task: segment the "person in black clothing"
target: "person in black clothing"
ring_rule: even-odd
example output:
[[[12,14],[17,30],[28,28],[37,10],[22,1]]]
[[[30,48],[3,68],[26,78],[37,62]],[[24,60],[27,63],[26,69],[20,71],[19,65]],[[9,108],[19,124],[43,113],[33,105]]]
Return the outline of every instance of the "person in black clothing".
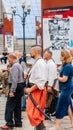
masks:
[[[6,65],[7,61],[8,57],[7,59],[8,55],[7,49],[3,51],[5,52],[2,53],[3,57],[1,59],[1,63],[3,63],[3,60]]]

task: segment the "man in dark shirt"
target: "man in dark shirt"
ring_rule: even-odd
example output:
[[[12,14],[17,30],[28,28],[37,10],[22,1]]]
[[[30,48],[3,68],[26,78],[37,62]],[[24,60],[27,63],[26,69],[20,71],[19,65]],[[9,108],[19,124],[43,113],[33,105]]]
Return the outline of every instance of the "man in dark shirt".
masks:
[[[22,127],[21,114],[21,97],[23,96],[24,92],[24,75],[23,70],[21,66],[17,61],[17,58],[15,54],[12,53],[10,54],[8,59],[10,64],[12,64],[12,66],[10,72],[8,81],[9,83],[9,92],[6,105],[5,115],[6,125],[5,125],[0,128],[5,129],[9,129],[11,127],[15,127],[13,126],[18,127]],[[14,123],[13,120],[13,112],[14,114]]]

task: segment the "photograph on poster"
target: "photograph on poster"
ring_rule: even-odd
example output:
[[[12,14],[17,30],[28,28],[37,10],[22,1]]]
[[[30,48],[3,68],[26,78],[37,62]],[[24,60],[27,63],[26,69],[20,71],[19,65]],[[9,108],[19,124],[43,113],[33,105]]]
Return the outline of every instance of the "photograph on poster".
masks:
[[[69,46],[69,36],[70,24],[70,20],[69,19],[55,18],[54,19],[48,20],[48,25],[49,29],[48,29],[50,37],[51,45],[52,43],[52,48],[53,50],[57,50],[66,49],[67,48],[68,50]]]

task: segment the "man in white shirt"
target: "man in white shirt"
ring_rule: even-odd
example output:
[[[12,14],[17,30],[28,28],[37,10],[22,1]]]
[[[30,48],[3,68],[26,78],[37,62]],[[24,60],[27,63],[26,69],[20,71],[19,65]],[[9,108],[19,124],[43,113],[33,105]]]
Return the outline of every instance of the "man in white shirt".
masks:
[[[35,59],[35,62],[31,69],[29,73],[29,84],[31,84],[30,87],[28,85],[28,89],[27,87],[25,91],[27,94],[31,93],[32,96],[36,102],[40,107],[43,110],[43,112],[46,104],[46,89],[45,84],[47,80],[47,69],[46,64],[44,60],[41,56],[42,50],[40,46],[35,45],[35,46],[32,47],[30,51],[31,57]],[[28,117],[32,126],[36,126],[35,129],[36,130],[46,130],[46,129],[43,123],[44,119],[44,117],[42,113],[35,107],[29,96],[28,96],[27,105],[26,109]]]
[[[73,48],[71,48],[70,51],[71,56],[72,60],[72,67],[73,65]],[[73,101],[73,94],[71,96]],[[73,82],[73,77],[72,80]]]
[[[71,56],[72,60],[72,66],[73,64],[73,48],[71,48],[70,51]]]
[[[47,93],[46,106],[46,111],[45,111],[48,115],[50,112],[50,107],[53,97],[54,96],[49,93],[54,93],[54,87],[53,89],[54,85],[55,78],[56,80],[57,78],[57,67],[55,63],[52,58],[52,52],[48,49],[47,48],[44,52],[43,57],[46,61],[47,65],[48,77],[48,81],[47,79],[48,82],[47,87],[48,85],[47,89]]]

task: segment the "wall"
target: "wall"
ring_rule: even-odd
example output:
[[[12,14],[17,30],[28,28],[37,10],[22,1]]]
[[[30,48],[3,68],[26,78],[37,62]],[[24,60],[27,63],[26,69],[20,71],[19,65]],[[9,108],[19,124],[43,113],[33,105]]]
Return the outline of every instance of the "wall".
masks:
[[[18,50],[23,53],[23,40],[21,39],[15,39],[14,42],[14,50]],[[27,39],[29,40],[25,40],[25,45],[26,53],[30,53],[30,49],[32,45],[36,44],[36,40],[34,39]]]
[[[23,53],[23,40],[21,39],[16,39],[14,36],[14,51],[17,50],[18,50]],[[36,44],[36,40],[34,39],[27,39],[29,40],[25,40],[25,43],[26,53],[30,53],[30,49],[32,45]],[[3,49],[3,35],[0,35],[0,53],[2,53]]]
[[[42,9],[47,8],[51,8],[60,7],[69,6],[73,6],[73,0],[41,0],[41,5]]]
[[[2,0],[0,0],[0,19],[2,19]]]
[[[3,35],[0,34],[0,55],[2,53],[3,49]]]

